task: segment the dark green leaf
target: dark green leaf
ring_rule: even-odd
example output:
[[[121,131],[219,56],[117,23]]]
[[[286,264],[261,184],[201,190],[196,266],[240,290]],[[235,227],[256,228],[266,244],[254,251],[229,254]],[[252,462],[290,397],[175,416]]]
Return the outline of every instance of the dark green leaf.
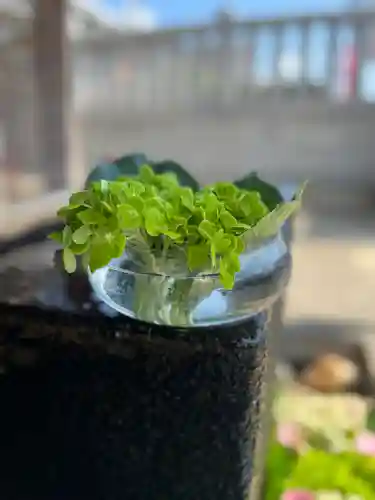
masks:
[[[110,163],[101,164],[92,170],[86,181],[85,186],[89,186],[92,182],[104,180],[109,181],[113,181],[121,177],[132,177],[139,174],[139,168],[143,165],[148,163],[147,157],[143,154],[137,153],[135,154],[127,155],[119,158]]]
[[[267,206],[270,211],[274,210],[283,200],[283,198],[280,192],[276,187],[261,180],[256,173],[250,173],[250,174],[237,181],[234,182],[235,185],[242,189],[249,191],[256,191],[260,193],[262,200]]]
[[[106,164],[101,164],[95,167],[91,172],[86,180],[85,187],[87,187],[94,182],[102,180],[112,181],[117,179],[120,175],[119,169],[115,163],[104,163]]]
[[[171,172],[175,174],[180,184],[180,185],[190,187],[193,191],[197,191],[199,188],[199,184],[196,179],[194,179],[192,175],[187,172],[182,166],[175,162],[170,160],[163,160],[165,161],[158,162],[151,165],[153,169],[156,174],[161,174]]]
[[[136,153],[128,155],[119,158],[114,161],[114,164],[117,166],[121,176],[128,176],[132,177],[138,175],[140,167],[146,164],[150,163],[148,159],[145,154],[141,153]]]

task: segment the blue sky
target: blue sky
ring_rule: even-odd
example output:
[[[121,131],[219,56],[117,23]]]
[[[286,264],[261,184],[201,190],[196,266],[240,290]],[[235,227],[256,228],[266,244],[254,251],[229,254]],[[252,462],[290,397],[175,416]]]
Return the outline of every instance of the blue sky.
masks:
[[[301,12],[328,11],[345,8],[349,5],[351,0],[267,0],[262,2],[259,0],[142,0],[143,5],[150,7],[156,14],[160,25],[170,25],[203,21],[212,17],[219,6],[225,3],[232,5],[234,10],[240,15],[249,16],[255,16],[281,14],[297,13]],[[102,0],[110,8],[122,10],[121,9],[128,0]]]

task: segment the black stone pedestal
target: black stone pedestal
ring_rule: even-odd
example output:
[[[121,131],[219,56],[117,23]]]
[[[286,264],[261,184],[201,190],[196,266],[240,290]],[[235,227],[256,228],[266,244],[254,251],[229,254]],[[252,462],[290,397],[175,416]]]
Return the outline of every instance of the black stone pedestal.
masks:
[[[280,308],[266,311],[244,322],[223,327],[182,329],[149,325],[115,314],[94,299],[85,276],[68,277],[53,265],[54,246],[46,242],[18,248],[9,246],[0,259],[0,500],[258,500],[264,450],[264,437],[261,431],[265,421],[268,384],[263,383],[269,376],[268,341],[281,325]]]
[[[30,310],[14,308],[7,312],[2,308],[1,328],[8,330],[8,362],[0,381],[0,461],[0,479],[3,499],[32,500],[82,499],[101,500],[133,499],[138,500],[194,499],[211,500],[247,499],[254,468],[254,448],[259,429],[263,378],[266,359],[265,314],[231,328],[199,329],[188,331],[149,327],[132,321],[122,325],[121,330],[92,321],[71,320],[68,324],[53,314],[40,316]]]

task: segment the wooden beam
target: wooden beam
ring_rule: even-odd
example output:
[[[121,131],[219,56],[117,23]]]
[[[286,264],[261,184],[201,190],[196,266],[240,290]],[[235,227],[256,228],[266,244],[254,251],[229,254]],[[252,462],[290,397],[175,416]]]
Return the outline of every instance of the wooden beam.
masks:
[[[66,23],[67,0],[35,0],[35,15],[33,27],[34,69],[36,104],[36,135],[39,164],[41,170],[46,177],[50,190],[62,189],[65,185],[68,159],[68,135],[67,131],[69,111],[68,86],[69,78],[66,59],[68,42],[67,38]]]

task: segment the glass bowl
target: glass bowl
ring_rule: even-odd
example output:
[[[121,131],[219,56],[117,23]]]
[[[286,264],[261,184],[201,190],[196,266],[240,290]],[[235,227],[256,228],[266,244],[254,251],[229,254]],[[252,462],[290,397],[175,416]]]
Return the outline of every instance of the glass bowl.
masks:
[[[88,272],[90,283],[97,297],[115,310],[127,316],[150,323],[180,327],[200,327],[239,322],[269,308],[277,299],[289,280],[291,264],[288,249],[281,235],[256,247],[248,249],[240,256],[241,270],[236,274],[234,288],[230,290],[224,289],[217,274],[181,275],[170,275],[135,272],[130,258],[126,253],[119,259],[112,260],[109,265],[94,272]]]

